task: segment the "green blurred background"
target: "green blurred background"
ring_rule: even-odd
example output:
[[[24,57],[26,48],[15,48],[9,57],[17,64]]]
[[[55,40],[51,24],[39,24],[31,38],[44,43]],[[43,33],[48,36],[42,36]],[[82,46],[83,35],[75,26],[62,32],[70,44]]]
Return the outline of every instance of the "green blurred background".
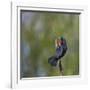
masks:
[[[55,39],[61,36],[62,36],[66,39],[68,48],[66,55],[62,58],[62,63],[64,71],[64,76],[71,75],[79,75],[79,14],[73,13],[69,13],[51,12],[33,11],[21,10],[20,14],[21,16],[21,23],[20,21],[21,29],[21,51],[20,68],[21,68],[20,72],[21,78],[30,77],[41,77],[56,76],[60,76],[61,74],[59,71],[58,65],[57,67],[52,67],[48,62],[48,58],[53,55],[55,54]]]

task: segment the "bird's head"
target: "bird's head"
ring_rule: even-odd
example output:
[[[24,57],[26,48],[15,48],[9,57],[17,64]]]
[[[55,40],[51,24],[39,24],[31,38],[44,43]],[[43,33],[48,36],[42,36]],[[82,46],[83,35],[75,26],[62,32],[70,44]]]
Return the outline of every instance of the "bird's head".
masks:
[[[62,36],[58,38],[55,40],[55,44],[57,48],[58,47],[62,45],[64,41],[64,38]]]
[[[61,46],[63,44],[64,40],[65,39],[61,36],[60,40]]]

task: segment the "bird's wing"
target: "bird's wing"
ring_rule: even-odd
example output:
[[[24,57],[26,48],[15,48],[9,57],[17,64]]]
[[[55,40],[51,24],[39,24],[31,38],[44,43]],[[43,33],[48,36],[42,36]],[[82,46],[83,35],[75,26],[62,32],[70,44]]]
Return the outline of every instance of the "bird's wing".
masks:
[[[56,49],[56,56],[57,58],[61,56],[63,52],[63,47],[61,45],[60,47]]]

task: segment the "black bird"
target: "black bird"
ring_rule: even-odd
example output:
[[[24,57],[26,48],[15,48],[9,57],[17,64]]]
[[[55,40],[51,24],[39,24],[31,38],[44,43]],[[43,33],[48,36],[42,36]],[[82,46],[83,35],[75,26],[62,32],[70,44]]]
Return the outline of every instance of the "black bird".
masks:
[[[56,66],[58,61],[60,62],[59,63],[59,68],[60,66],[62,70],[61,62],[61,59],[65,54],[67,50],[67,44],[65,38],[61,37],[60,39],[56,39],[55,41],[56,47],[56,51],[55,55],[52,56],[48,59],[48,63],[52,65],[50,66]],[[60,69],[60,71],[61,71],[61,70]],[[60,60],[60,61],[59,61],[59,60]]]

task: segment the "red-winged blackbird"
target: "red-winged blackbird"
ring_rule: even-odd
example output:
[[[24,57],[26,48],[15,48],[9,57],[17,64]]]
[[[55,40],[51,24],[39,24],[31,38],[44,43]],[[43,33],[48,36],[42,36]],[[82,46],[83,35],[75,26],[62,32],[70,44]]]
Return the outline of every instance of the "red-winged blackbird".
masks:
[[[64,56],[67,50],[67,44],[65,38],[61,37],[61,38],[56,40],[56,52],[54,56],[52,56],[48,59],[48,63],[52,65],[50,66],[56,66],[58,61],[59,60]],[[61,61],[60,62],[61,64]]]

